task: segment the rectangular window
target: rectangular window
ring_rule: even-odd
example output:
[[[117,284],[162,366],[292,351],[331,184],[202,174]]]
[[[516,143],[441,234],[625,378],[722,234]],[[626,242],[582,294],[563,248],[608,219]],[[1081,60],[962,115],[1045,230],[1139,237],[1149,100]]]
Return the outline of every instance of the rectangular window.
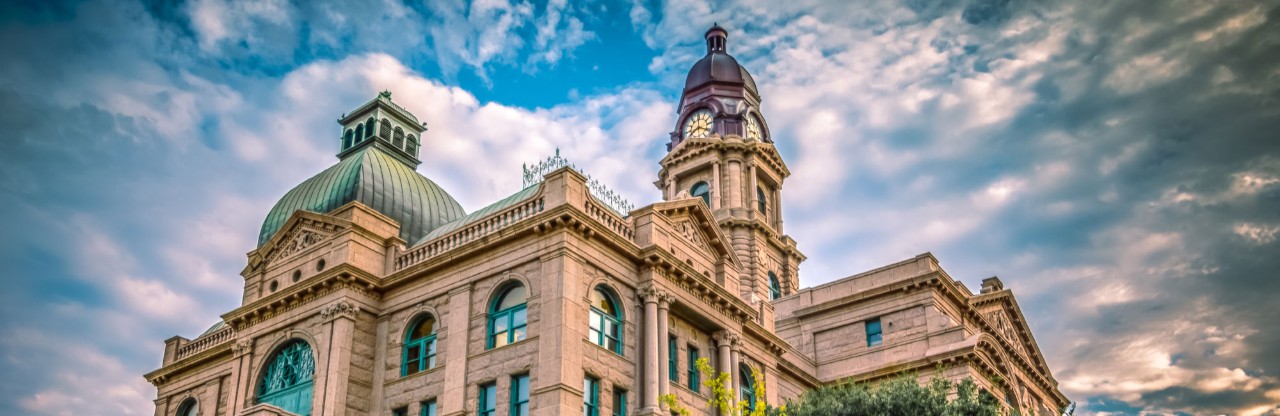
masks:
[[[876,346],[882,344],[882,332],[880,319],[879,317],[866,321],[865,325],[867,342],[868,347]]]
[[[700,375],[696,364],[699,358],[699,350],[691,344],[688,347],[688,367],[689,387],[692,391],[700,393]]]
[[[674,336],[669,336],[669,372],[668,370],[669,379],[673,382],[678,382],[678,374],[677,363],[678,357],[677,338]]]
[[[587,376],[584,381],[583,400],[584,398],[584,416],[599,416],[599,380],[589,376]]]
[[[421,403],[421,416],[437,416],[437,408],[435,400],[430,400]]]
[[[513,376],[511,384],[511,405],[510,416],[529,416],[529,375],[523,375]]]
[[[615,387],[613,393],[613,416],[626,416],[626,391],[622,389]]]
[[[478,416],[494,416],[496,413],[496,385],[490,382],[489,384],[481,385],[479,389],[478,406]]]
[[[395,416],[407,416],[407,408],[403,407],[401,408],[397,408],[392,410],[392,415]]]

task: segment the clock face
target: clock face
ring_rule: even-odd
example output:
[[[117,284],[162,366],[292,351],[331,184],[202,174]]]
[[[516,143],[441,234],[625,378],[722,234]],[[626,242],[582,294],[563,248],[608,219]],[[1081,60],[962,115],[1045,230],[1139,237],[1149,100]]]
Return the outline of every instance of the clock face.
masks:
[[[751,140],[761,140],[762,136],[760,122],[755,115],[749,115],[746,120],[746,139]]]
[[[714,117],[711,111],[707,109],[700,109],[691,114],[686,120],[683,130],[683,136],[685,139],[694,138],[705,138],[710,136],[712,129]]]

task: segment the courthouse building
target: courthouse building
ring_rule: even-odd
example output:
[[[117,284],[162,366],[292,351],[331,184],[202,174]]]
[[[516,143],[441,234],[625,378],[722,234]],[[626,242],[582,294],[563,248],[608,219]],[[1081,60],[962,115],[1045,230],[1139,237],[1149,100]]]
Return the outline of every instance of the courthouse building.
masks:
[[[755,403],[752,372],[762,373],[768,404],[776,405],[818,386],[847,381],[875,381],[904,374],[974,380],[989,395],[1013,408],[1049,415],[1066,404],[1012,293],[995,277],[982,280],[977,294],[946,273],[929,253],[813,287],[801,287],[799,275],[805,256],[784,229],[786,163],[774,144],[755,80],[727,51],[727,32],[716,25],[706,32],[706,55],[689,71],[665,157],[654,177],[663,199],[635,209],[557,156],[526,169],[526,187],[485,207],[467,213],[442,187],[416,172],[420,152],[431,148],[424,123],[383,93],[340,118],[339,162],[285,193],[264,219],[257,245],[247,256],[242,303],[201,335],[166,339],[161,367],[145,376],[157,389],[155,415],[630,415],[669,414],[658,396],[672,394],[696,415],[711,415],[705,378],[693,364],[701,357],[729,375],[738,399]]]

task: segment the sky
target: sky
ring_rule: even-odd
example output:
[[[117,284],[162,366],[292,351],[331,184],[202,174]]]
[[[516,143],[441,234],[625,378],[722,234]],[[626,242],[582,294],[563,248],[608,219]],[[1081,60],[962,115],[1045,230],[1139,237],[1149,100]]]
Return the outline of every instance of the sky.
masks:
[[[1280,406],[1280,93],[1280,2],[1235,0],[1103,1],[980,0],[770,1],[461,1],[281,2],[84,0],[0,4],[0,218],[0,414],[152,415],[155,390],[141,376],[159,366],[165,338],[196,335],[240,303],[242,269],[267,211],[288,189],[336,162],[340,129],[334,120],[385,90],[427,124],[419,170],[473,211],[520,189],[521,165],[560,152],[640,207],[661,198],[653,183],[676,117],[675,106],[687,70],[705,52],[701,35],[715,21],[729,30],[729,51],[756,77],[773,138],[791,171],[783,192],[785,228],[809,259],[801,265],[801,286],[813,286],[931,251],[950,275],[976,290],[982,278],[998,275],[1014,292],[1061,389],[1083,414],[1278,415]]]

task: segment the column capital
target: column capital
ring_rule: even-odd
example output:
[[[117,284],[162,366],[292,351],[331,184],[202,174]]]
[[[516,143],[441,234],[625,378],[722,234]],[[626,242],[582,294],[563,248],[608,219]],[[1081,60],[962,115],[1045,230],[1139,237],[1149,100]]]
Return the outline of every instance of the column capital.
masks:
[[[346,300],[341,300],[324,308],[321,312],[322,320],[328,321],[342,317],[354,320],[360,311],[360,307]]]
[[[728,331],[729,330],[722,330],[715,333],[713,337],[716,342],[718,346],[729,346],[736,345],[739,341],[738,335]]]
[[[248,354],[252,351],[253,343],[252,339],[243,339],[235,342],[231,347],[232,353],[233,351],[233,356],[237,357]]]
[[[675,296],[668,292],[659,290],[658,296],[658,301],[659,309],[668,309],[670,305],[675,302]]]
[[[646,303],[659,303],[660,305],[665,307],[671,296],[664,290],[652,283],[648,283],[638,288],[637,295]]]

